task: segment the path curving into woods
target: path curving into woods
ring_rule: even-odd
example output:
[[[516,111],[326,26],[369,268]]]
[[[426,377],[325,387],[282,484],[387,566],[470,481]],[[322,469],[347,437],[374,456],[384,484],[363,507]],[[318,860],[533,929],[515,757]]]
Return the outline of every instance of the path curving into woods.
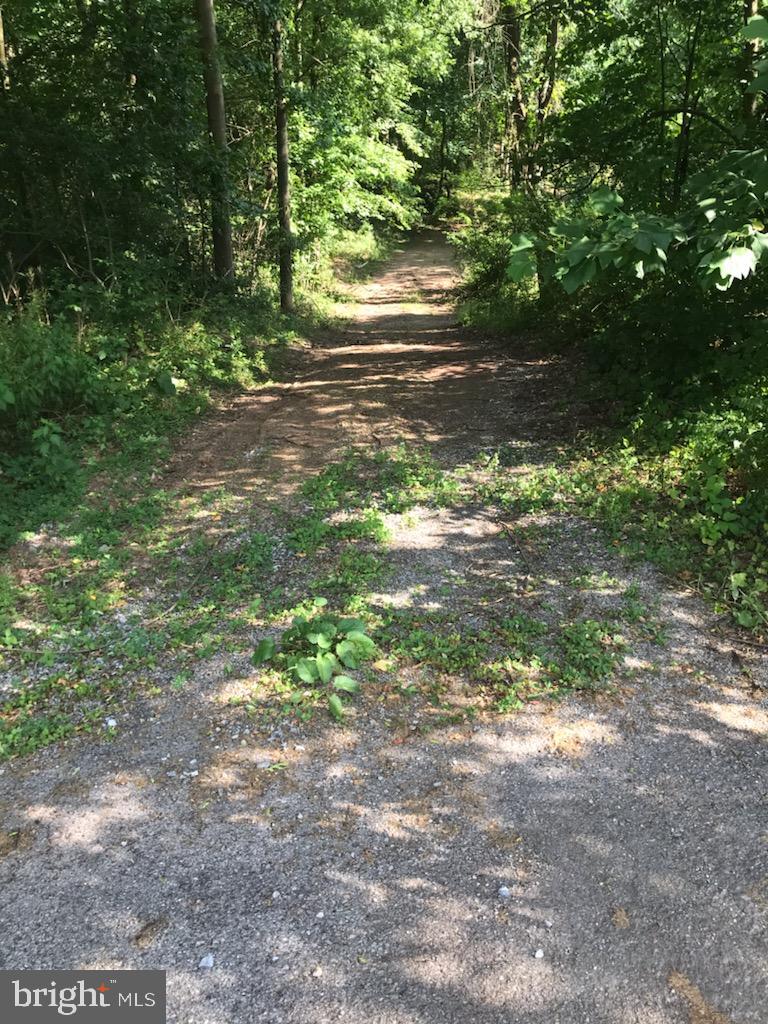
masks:
[[[342,728],[322,720],[258,730],[225,697],[250,674],[247,652],[232,656],[237,684],[219,655],[202,662],[182,696],[167,689],[128,704],[111,743],[85,737],[4,765],[0,774],[0,967],[167,968],[170,1022],[182,1024],[765,1024],[768,1001],[768,863],[766,666],[763,652],[723,640],[714,616],[696,597],[665,582],[650,566],[630,566],[605,547],[593,526],[568,516],[540,517],[524,546],[495,510],[474,503],[392,517],[391,572],[380,585],[380,601],[449,610],[457,627],[476,624],[494,602],[534,600],[555,616],[606,614],[630,584],[665,627],[664,645],[635,637],[625,659],[625,675],[610,694],[531,704],[520,712],[411,728],[422,711],[372,692]],[[224,487],[271,529],[280,530],[302,482],[353,444],[384,448],[396,440],[427,446],[440,466],[454,467],[505,443],[541,462],[577,429],[578,419],[568,401],[569,366],[524,347],[494,342],[458,326],[448,293],[458,274],[442,236],[426,231],[403,248],[359,293],[352,317],[317,341],[290,381],[244,395],[198,426],[166,470],[162,486],[192,495]],[[287,555],[276,571],[288,579],[302,567]],[[459,596],[445,597],[449,579],[464,580]],[[587,564],[593,584],[573,582]],[[459,698],[472,685],[453,680]]]

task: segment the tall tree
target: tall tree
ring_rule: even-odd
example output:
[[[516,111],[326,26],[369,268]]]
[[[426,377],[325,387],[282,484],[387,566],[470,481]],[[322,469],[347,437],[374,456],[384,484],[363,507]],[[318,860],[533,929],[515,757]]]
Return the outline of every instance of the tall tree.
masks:
[[[521,63],[522,19],[517,3],[507,3],[502,9],[500,16],[502,41],[504,57],[505,102],[504,106],[505,128],[504,148],[505,152],[505,170],[511,184],[516,187],[525,179],[527,172],[524,150],[527,112],[522,80]]]
[[[8,65],[6,49],[2,7],[0,5],[0,87],[4,91],[9,88]]]
[[[744,65],[742,83],[742,110],[743,118],[748,126],[753,123],[758,109],[758,92],[750,88],[754,78],[753,66],[759,51],[759,39],[751,39],[746,41],[743,47],[743,59]],[[759,8],[758,0],[744,0],[743,13],[745,26],[753,18],[757,17]]]
[[[225,106],[223,84],[218,57],[218,44],[213,0],[197,0],[197,11],[200,28],[200,37],[209,131],[215,151],[215,161],[212,175],[211,208],[214,272],[218,278],[231,280],[234,276],[234,260],[231,223],[229,210],[228,147]]]
[[[294,307],[293,280],[293,232],[291,212],[290,166],[287,114],[287,101],[285,89],[283,49],[283,27],[281,19],[277,19],[274,24],[273,35],[273,63],[275,108],[278,204],[279,228],[279,251],[280,305],[283,312],[291,312]]]

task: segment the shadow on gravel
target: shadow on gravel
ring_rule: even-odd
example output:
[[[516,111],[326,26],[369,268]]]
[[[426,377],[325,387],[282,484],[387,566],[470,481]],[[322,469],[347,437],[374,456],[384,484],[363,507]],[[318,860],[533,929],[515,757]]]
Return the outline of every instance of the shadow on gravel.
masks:
[[[764,830],[765,749],[749,727],[749,705],[729,697],[621,714],[609,725],[575,705],[570,724],[543,710],[477,732],[461,727],[394,744],[381,718],[364,738],[354,727],[298,750],[289,741],[280,770],[264,768],[264,753],[228,737],[228,749],[209,749],[192,770],[178,748],[167,762],[161,750],[134,750],[127,739],[99,750],[101,765],[89,779],[63,776],[45,763],[24,780],[13,822],[30,845],[3,856],[2,967],[132,966],[170,968],[171,1021],[363,1021],[478,1022],[684,1021],[686,998],[668,985],[675,972],[690,980],[712,1011],[691,1021],[761,1021],[768,875]],[[558,746],[558,731],[569,728],[583,737],[568,755]],[[206,952],[214,953],[213,971],[194,969]],[[189,752],[200,753],[199,737],[189,735]]]

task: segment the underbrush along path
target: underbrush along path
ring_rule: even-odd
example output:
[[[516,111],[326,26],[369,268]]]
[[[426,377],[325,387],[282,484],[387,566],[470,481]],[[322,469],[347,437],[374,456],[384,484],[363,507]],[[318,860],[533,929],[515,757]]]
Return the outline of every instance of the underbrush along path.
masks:
[[[500,499],[534,467],[546,466],[580,426],[568,399],[569,366],[513,344],[502,346],[458,326],[446,294],[457,278],[448,247],[436,232],[413,239],[359,294],[353,316],[315,344],[293,381],[249,393],[197,427],[156,482],[162,513],[114,545],[114,573],[100,577],[110,597],[86,620],[75,678],[71,650],[49,645],[45,676],[16,655],[23,684],[7,690],[28,732],[0,769],[0,967],[167,968],[170,1021],[218,1024],[370,1024],[765,1024],[767,972],[766,671],[761,649],[724,642],[715,616],[694,596],[665,582],[650,566],[623,561],[592,525],[563,511],[532,512]],[[40,603],[40,617],[71,614],[63,543],[19,556],[19,573],[59,572],[57,598]],[[55,713],[76,733],[67,742],[45,746],[33,723]]]

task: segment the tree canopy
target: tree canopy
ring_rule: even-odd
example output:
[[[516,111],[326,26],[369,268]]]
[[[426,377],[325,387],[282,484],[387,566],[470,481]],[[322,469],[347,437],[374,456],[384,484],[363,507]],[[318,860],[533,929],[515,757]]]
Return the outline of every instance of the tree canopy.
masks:
[[[276,0],[3,0],[0,13],[0,283],[5,310],[0,327],[0,495],[8,506],[38,479],[69,480],[83,443],[124,433],[146,438],[142,417],[168,398],[197,410],[211,389],[264,377],[271,344],[328,301],[340,261],[365,264],[395,235],[434,217],[450,232],[466,269],[463,317],[565,334],[591,348],[597,371],[611,374],[614,403],[634,414],[656,401],[683,434],[676,412],[727,407],[733,414],[719,441],[716,481],[724,480],[744,507],[763,493],[768,455],[762,445],[765,284],[759,270],[768,250],[766,114],[768,20],[754,0]]]

